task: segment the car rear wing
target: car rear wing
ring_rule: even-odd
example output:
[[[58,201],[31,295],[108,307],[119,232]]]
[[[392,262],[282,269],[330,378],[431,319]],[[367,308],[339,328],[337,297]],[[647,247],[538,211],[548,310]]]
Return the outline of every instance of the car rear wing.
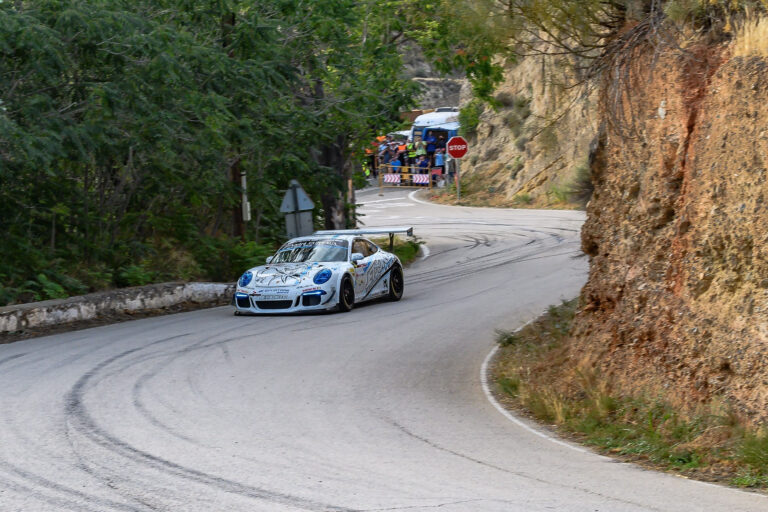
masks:
[[[390,245],[389,249],[392,253],[394,246],[394,234],[404,234],[407,236],[413,236],[413,227],[403,226],[396,226],[394,227],[387,227],[373,228],[338,230],[328,230],[316,231],[314,235],[383,235],[388,234]]]

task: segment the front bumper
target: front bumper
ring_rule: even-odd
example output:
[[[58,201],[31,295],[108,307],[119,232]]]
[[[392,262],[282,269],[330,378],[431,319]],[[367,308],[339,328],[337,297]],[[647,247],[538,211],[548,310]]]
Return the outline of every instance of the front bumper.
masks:
[[[306,290],[299,289],[293,290],[281,290],[279,294],[273,293],[275,290],[255,289],[239,289],[234,293],[233,302],[236,311],[255,314],[291,313],[305,311],[314,311],[330,309],[336,305],[336,290],[334,286],[327,289],[321,288]]]

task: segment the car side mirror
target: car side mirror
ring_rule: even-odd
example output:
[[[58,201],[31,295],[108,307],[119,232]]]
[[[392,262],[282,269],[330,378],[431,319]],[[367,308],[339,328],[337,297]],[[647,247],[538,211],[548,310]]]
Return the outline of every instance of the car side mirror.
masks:
[[[272,256],[270,256],[266,258],[266,263],[268,264],[272,262],[270,261],[272,261],[274,257]]]
[[[352,253],[351,257],[351,261],[354,262],[356,262],[362,260],[364,257],[365,256],[361,253]]]

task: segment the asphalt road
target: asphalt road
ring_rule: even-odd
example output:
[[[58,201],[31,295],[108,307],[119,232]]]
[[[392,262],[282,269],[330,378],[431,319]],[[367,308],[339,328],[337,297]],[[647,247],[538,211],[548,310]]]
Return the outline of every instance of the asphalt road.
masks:
[[[367,225],[410,224],[429,244],[430,256],[407,269],[405,296],[401,302],[366,305],[349,313],[306,316],[235,317],[227,307],[134,321],[0,346],[0,511],[294,511],[408,510],[413,511],[768,511],[768,501],[762,496],[690,481],[620,463],[540,435],[500,414],[487,399],[481,386],[480,367],[492,347],[494,328],[514,328],[557,301],[575,296],[586,278],[587,260],[579,253],[580,212],[530,211],[456,208],[416,203],[405,191],[393,190],[380,197],[375,191],[360,195]]]

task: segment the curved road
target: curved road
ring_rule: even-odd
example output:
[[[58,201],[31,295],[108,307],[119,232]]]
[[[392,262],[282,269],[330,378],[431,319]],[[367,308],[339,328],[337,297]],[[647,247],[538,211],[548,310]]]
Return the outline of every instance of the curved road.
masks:
[[[747,511],[768,510],[765,497],[642,470],[539,435],[501,415],[483,395],[479,367],[492,347],[494,328],[515,328],[548,305],[576,295],[586,276],[587,262],[579,250],[580,212],[456,208],[418,203],[397,188],[381,196],[375,190],[360,195],[367,225],[414,224],[416,234],[429,241],[430,257],[407,270],[404,300],[363,306],[347,314],[282,317],[234,317],[228,307],[135,321],[0,346],[0,511],[38,512],[68,510],[80,512],[133,511],[431,511]]]

